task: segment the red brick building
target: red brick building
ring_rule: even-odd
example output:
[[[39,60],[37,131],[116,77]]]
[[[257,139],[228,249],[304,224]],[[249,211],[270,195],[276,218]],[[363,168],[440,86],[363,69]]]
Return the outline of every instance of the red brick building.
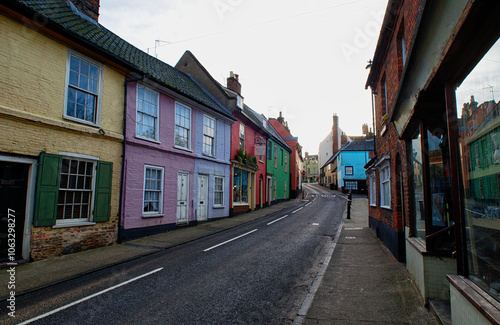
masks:
[[[425,301],[432,306],[441,301],[450,308],[452,324],[500,324],[500,158],[500,109],[493,90],[500,85],[500,41],[500,1],[451,0],[429,1],[390,0],[386,12],[366,87],[372,88],[374,104],[374,126],[376,130],[376,157],[367,165],[370,182],[370,224],[399,260],[405,260],[407,268]]]
[[[400,139],[393,124],[388,119],[393,109],[396,100],[414,29],[419,14],[422,0],[415,1],[390,1],[384,22],[386,29],[382,29],[366,86],[371,88],[374,107],[374,127],[376,138],[376,156],[367,166],[367,177],[369,181],[370,198],[369,203],[370,226],[376,230],[377,234],[398,260],[405,261],[405,225],[408,226],[409,218],[409,206],[407,192],[407,144]],[[386,32],[389,30],[398,32],[395,34]]]

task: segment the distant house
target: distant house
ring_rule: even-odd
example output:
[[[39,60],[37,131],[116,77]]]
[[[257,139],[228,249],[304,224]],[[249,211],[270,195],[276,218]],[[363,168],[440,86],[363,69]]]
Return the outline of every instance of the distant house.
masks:
[[[351,139],[344,133],[340,127],[339,123],[339,119],[338,115],[334,114],[333,117],[332,129],[326,138],[322,141],[321,141],[319,146],[318,161],[320,168],[319,183],[324,186],[329,187],[332,181],[332,174],[326,175],[328,166],[327,161],[331,159],[338,151],[341,148],[347,144]],[[326,168],[322,168],[322,166],[326,166]]]
[[[352,193],[367,193],[367,187],[365,170],[365,166],[373,156],[374,146],[374,139],[365,139],[355,139],[342,148],[339,152],[336,158],[337,162],[337,183],[338,189],[344,192],[352,191]]]
[[[332,156],[322,168],[324,169],[326,180],[325,186],[341,191],[345,193],[351,191],[354,193],[367,193],[367,187],[365,170],[365,166],[373,156],[374,144],[374,139],[362,138],[353,140],[340,149],[336,154]]]
[[[263,198],[262,202],[266,206],[286,200],[290,199],[290,158],[292,150],[279,135],[266,118],[249,107],[245,105],[241,113],[254,122],[266,135],[266,151],[264,156],[259,156],[259,160],[262,159],[266,161],[266,173],[258,176],[259,190],[261,186],[265,187],[263,193],[267,194]]]
[[[319,172],[318,155],[309,155],[307,151],[305,154],[304,161],[304,170],[306,173],[304,178],[304,182],[309,183],[314,183],[318,182]]]
[[[302,178],[301,173],[303,169],[302,147],[300,145],[298,141],[298,137],[293,137],[288,127],[288,124],[283,117],[281,111],[279,116],[276,120],[272,118],[268,121],[280,136],[292,150],[290,157],[290,164],[289,169],[290,179],[289,183],[290,189],[290,197],[295,198],[299,195],[302,189]]]

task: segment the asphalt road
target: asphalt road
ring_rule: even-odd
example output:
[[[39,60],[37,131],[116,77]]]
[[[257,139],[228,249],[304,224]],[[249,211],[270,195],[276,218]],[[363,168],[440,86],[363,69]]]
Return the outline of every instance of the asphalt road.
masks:
[[[340,225],[346,200],[321,187],[311,185],[306,187],[309,195],[297,204],[276,214],[170,249],[19,297],[16,301],[16,323],[27,321],[33,324],[291,324],[311,286]],[[13,321],[2,314],[0,323]]]

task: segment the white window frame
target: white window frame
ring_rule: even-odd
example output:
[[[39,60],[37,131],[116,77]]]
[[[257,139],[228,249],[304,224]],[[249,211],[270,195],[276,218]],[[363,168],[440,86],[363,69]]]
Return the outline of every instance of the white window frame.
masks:
[[[386,163],[381,164],[379,168],[380,188],[380,206],[383,208],[391,209],[391,187],[390,166],[389,162],[384,162]],[[387,184],[388,188],[388,198],[385,197],[385,193],[384,184]],[[389,202],[386,205],[385,202]]]
[[[245,141],[246,133],[245,135],[246,130],[245,129],[245,125],[242,123],[240,123],[239,130],[239,148],[245,150]]]
[[[159,93],[143,85],[137,84],[136,103],[136,137],[144,140],[156,142],[158,143],[159,141],[159,121],[160,117],[159,100]],[[155,136],[154,138],[149,137],[139,134],[137,128],[138,119],[137,118],[139,114],[141,114],[150,116],[152,115],[139,111],[139,97],[138,99],[139,92],[139,88],[143,88],[146,93],[146,91],[152,93],[156,95],[156,113],[154,130]]]
[[[66,66],[65,92],[64,103],[63,118],[68,120],[93,126],[100,127],[101,107],[102,100],[103,70],[103,64],[100,63],[72,50],[68,50]],[[97,67],[99,70],[98,74],[98,78],[97,93],[93,93],[87,90],[84,91],[84,92],[95,95],[97,98],[95,105],[96,105],[95,112],[95,118],[93,122],[92,122],[73,116],[67,114],[68,104],[69,91],[70,85],[69,86],[70,76],[70,67],[71,57],[74,57],[80,60]],[[76,87],[70,87],[82,91],[85,90],[77,87]]]
[[[213,201],[214,207],[215,207],[219,208],[224,207],[224,185],[225,181],[223,176],[215,176],[214,179],[214,203]],[[222,184],[221,185],[221,189],[219,192],[217,189],[217,180],[221,180]],[[221,195],[221,202],[220,204],[216,202],[217,197],[216,193],[220,193]]]
[[[89,214],[88,218],[70,219],[58,219],[56,216],[56,223],[52,228],[72,227],[76,226],[95,225],[96,223],[92,221],[93,219],[94,206],[95,192],[95,186],[97,174],[96,175],[97,162],[99,161],[99,157],[66,152],[59,152],[59,155],[64,159],[77,160],[91,162],[93,163],[93,169],[91,189],[91,194],[89,210]],[[59,183],[59,194],[61,190]],[[60,173],[62,173],[62,167]]]
[[[348,176],[352,176],[354,175],[354,171],[353,166],[345,166],[345,175]],[[348,172],[348,171],[350,167],[350,172]]]
[[[203,115],[203,130],[202,149],[202,153],[205,155],[212,156],[210,157],[215,157],[216,139],[216,120],[213,118],[207,115]],[[205,119],[210,120],[213,122],[213,137],[209,135],[206,134],[205,129],[206,125],[205,124]],[[212,139],[211,150],[210,152],[206,152],[205,149],[205,138],[210,138]],[[209,128],[208,125],[207,128]]]
[[[374,206],[375,207],[377,206],[376,195],[376,177],[375,172],[371,172],[369,176],[369,200],[370,206]]]
[[[145,165],[144,167],[143,182],[143,196],[142,200],[141,205],[142,216],[146,218],[149,217],[154,217],[163,216],[163,212],[164,190],[164,179],[165,175],[164,171],[164,167],[151,165]],[[146,212],[144,211],[144,207],[146,188],[146,173],[148,169],[159,171],[161,171],[161,188],[159,198],[159,211],[152,211]],[[147,189],[150,190],[152,189]]]
[[[189,107],[178,102],[175,103],[174,121],[175,125],[174,130],[174,147],[177,148],[186,150],[190,150],[191,148],[191,140],[192,118],[192,111]],[[187,128],[187,134],[188,132],[187,139],[187,145],[188,146],[184,147],[175,143],[176,139],[176,132],[178,127],[181,128],[186,129],[184,126],[178,125],[176,121],[176,117],[178,112],[178,108],[180,108],[188,110],[189,114],[189,128]]]

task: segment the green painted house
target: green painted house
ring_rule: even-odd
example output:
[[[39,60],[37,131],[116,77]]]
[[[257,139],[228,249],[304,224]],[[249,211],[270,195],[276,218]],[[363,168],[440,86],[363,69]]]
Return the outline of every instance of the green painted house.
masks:
[[[292,150],[280,136],[263,115],[256,112],[246,105],[245,106],[245,111],[247,116],[267,134],[266,144],[267,143],[265,189],[266,196],[264,201],[266,206],[286,200],[290,199],[290,155]]]

